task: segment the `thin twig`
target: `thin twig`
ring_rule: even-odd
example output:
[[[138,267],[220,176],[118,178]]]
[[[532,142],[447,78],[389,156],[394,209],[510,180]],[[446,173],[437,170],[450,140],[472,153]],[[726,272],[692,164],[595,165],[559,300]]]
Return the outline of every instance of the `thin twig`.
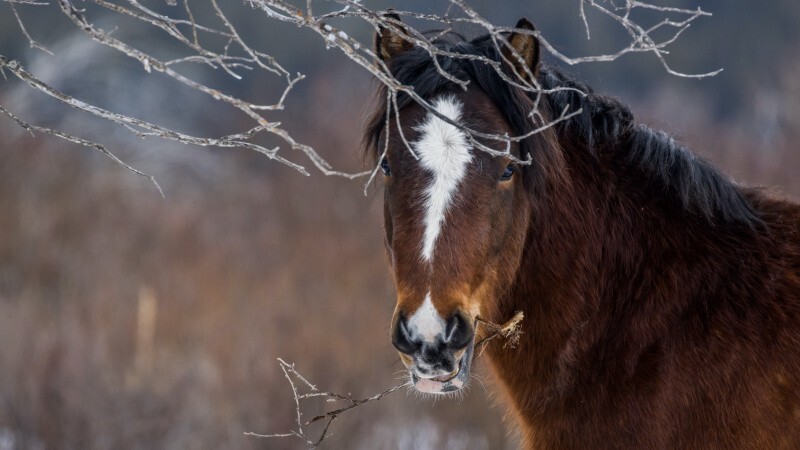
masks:
[[[349,394],[345,395],[332,392],[322,392],[297,371],[295,365],[280,358],[276,358],[291,388],[296,407],[295,412],[296,428],[283,433],[265,434],[250,432],[244,432],[245,436],[261,438],[297,438],[313,449],[318,446],[330,435],[329,430],[332,423],[343,414],[371,402],[376,402],[389,395],[411,385],[410,381],[397,384],[369,397],[358,399]],[[509,321],[503,324],[495,324],[480,318],[476,318],[476,325],[483,325],[488,333],[484,338],[475,343],[475,350],[482,350],[474,353],[476,359],[490,340],[499,337],[507,341],[506,346],[513,348],[519,340],[521,334],[520,325],[524,317],[522,312],[517,312]],[[313,417],[309,421],[302,422],[302,399],[321,398],[326,402],[344,402],[344,405]],[[325,423],[318,435],[314,436],[305,428],[318,422]],[[302,393],[298,388],[297,380],[309,390]]]
[[[130,171],[151,181],[158,191],[162,198],[165,198],[164,192],[155,177],[142,172],[126,163],[110,151],[103,145],[56,130],[31,124],[21,119],[0,105],[0,112],[11,118],[20,126],[30,132],[33,137],[33,131],[41,132],[55,136],[65,140],[79,144],[90,148],[94,148],[113,160],[117,164]]]
[[[15,6],[17,2],[9,1],[8,4],[21,30],[21,31],[28,41],[31,48],[35,48],[40,50],[53,56],[52,52],[32,38],[26,28]],[[42,6],[42,3],[34,2],[18,2],[23,4],[36,5]]]

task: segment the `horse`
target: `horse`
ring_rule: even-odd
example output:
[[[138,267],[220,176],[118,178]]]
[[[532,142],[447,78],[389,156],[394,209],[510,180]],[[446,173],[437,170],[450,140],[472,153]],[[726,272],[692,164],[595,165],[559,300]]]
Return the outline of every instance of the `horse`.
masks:
[[[519,311],[524,312],[519,343],[512,349],[497,340],[489,341],[483,350],[525,448],[653,448],[800,448],[800,205],[739,184],[666,134],[637,122],[629,108],[617,99],[599,94],[559,69],[542,63],[540,45],[530,21],[522,19],[499,47],[490,35],[470,39],[441,35],[431,44],[440,50],[436,65],[427,49],[413,43],[397,15],[391,16],[397,27],[378,27],[374,50],[389,72],[431,106],[426,109],[405,92],[397,96],[397,116],[387,107],[386,86],[379,87],[365,123],[364,144],[368,159],[383,170],[385,244],[398,299],[391,323],[391,339],[417,391],[446,395],[468,386],[476,342],[488,334],[476,321],[503,323]],[[566,109],[577,114],[507,146],[489,138],[470,138],[460,125],[485,135],[525,136]],[[524,74],[546,93],[538,104],[539,117],[530,115],[537,96],[502,75]],[[469,80],[466,90],[451,78]],[[498,151],[481,151],[476,142]]]

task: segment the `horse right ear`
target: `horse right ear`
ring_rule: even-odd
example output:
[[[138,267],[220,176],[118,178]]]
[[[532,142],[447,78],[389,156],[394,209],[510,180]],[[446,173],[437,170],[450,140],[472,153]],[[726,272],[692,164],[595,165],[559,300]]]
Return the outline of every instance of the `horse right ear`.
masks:
[[[530,33],[515,31],[507,37],[508,46],[503,45],[502,52],[506,59],[513,64],[515,73],[531,82],[529,73],[535,77],[538,73],[540,60],[540,46],[538,38]],[[535,31],[535,27],[528,19],[523,17],[518,22],[515,28],[518,30]]]
[[[390,9],[381,16],[391,20],[394,27],[385,27],[380,24],[374,38],[375,52],[381,60],[388,64],[393,58],[411,49],[414,45],[407,39],[408,33],[401,20],[400,16]]]

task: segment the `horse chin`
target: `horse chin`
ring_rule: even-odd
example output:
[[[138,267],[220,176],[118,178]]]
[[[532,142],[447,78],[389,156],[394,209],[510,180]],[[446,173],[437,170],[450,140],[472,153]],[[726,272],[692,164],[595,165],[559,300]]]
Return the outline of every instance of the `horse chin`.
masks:
[[[412,371],[411,378],[415,389],[423,393],[430,394],[446,394],[455,392],[460,390],[467,385],[470,374],[471,365],[474,347],[474,339],[464,353],[459,363],[458,372],[450,378],[444,381],[429,379],[419,378]]]

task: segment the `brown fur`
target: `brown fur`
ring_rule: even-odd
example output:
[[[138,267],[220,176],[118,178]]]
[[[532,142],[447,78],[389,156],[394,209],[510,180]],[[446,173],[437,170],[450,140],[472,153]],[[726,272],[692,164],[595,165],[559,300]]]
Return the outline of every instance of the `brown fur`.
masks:
[[[518,349],[508,350],[497,344],[489,350],[493,366],[522,425],[528,448],[798,448],[800,444],[800,239],[800,209],[796,205],[767,199],[752,190],[747,196],[764,215],[767,229],[755,232],[738,226],[709,226],[684,213],[649,204],[646,198],[635,199],[636,187],[622,184],[611,175],[586,166],[579,158],[580,152],[568,152],[573,184],[561,188],[527,236],[522,265],[511,291],[500,298],[496,313],[488,319],[501,322],[520,309],[525,312],[524,337]]]

